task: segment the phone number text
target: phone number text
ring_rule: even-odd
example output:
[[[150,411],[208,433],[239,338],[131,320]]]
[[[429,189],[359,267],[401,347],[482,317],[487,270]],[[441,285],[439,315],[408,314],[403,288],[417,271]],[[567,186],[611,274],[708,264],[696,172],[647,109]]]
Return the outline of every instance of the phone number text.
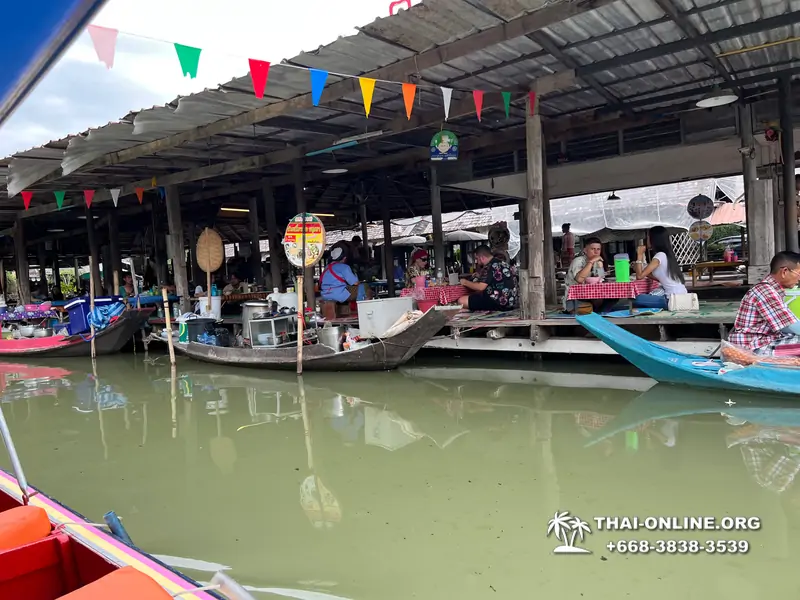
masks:
[[[745,540],[708,540],[704,541],[694,540],[621,540],[609,542],[606,546],[607,551],[623,554],[699,554],[703,553],[710,554],[747,554],[750,548],[749,542]]]

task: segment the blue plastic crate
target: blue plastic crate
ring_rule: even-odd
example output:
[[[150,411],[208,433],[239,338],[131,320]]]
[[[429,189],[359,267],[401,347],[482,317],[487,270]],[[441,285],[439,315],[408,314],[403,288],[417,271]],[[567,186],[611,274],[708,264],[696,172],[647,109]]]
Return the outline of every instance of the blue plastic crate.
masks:
[[[71,301],[65,305],[69,315],[69,319],[68,328],[70,335],[74,335],[87,332],[91,329],[88,323],[88,317],[90,310],[90,301],[88,297],[82,297]],[[95,307],[109,305],[121,301],[121,297],[116,296],[110,297],[95,297]]]

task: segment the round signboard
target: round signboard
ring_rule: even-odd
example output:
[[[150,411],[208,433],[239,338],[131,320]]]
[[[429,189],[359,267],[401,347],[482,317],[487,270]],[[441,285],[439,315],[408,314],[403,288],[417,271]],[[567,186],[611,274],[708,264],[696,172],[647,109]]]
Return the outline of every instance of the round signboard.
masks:
[[[443,130],[436,133],[431,140],[430,149],[430,161],[449,161],[458,159],[459,146],[458,137],[452,132],[447,130]]]
[[[714,205],[712,200],[708,196],[702,195],[697,195],[688,202],[687,209],[688,214],[693,218],[699,221],[704,220],[710,217],[714,210]]]
[[[284,250],[288,260],[294,266],[300,268],[304,267],[308,268],[313,266],[321,259],[325,249],[326,232],[322,223],[316,216],[307,213],[297,215],[288,223],[283,240]],[[305,266],[303,262],[303,241],[305,241]]]
[[[701,220],[693,223],[692,224],[689,229],[689,235],[693,241],[706,241],[711,238],[713,231],[713,226],[706,221]]]

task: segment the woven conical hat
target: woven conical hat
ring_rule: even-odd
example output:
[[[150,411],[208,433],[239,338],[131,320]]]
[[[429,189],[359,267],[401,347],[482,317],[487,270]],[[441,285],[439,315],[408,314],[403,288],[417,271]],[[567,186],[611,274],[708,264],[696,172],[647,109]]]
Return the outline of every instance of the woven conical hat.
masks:
[[[196,250],[196,260],[198,265],[204,272],[209,273],[216,271],[222,266],[224,258],[224,247],[223,242],[219,234],[214,229],[206,228],[198,238]]]

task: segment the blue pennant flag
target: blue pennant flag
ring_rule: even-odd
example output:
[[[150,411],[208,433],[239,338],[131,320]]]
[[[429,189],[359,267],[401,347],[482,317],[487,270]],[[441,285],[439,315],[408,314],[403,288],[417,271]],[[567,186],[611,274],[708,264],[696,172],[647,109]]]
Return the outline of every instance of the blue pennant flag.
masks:
[[[313,106],[318,106],[325,86],[328,75],[327,71],[314,69],[310,69]]]

